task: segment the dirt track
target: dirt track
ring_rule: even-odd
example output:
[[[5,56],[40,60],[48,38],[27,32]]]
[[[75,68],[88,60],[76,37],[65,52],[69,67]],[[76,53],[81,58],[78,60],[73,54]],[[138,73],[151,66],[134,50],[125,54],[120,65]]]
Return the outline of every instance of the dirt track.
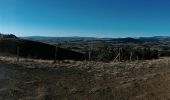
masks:
[[[20,67],[16,65],[12,65],[0,64],[0,100],[59,100],[88,100],[86,99],[93,100],[170,100],[170,68],[169,64],[167,60],[163,61],[149,62],[141,64],[142,65],[140,68],[140,64],[131,65],[131,67],[126,65],[127,68],[123,68],[126,66],[123,64],[119,64],[111,68],[112,64],[100,64],[100,66],[88,65],[84,67],[79,68],[77,67],[81,65],[75,66],[61,66],[53,69],[49,68],[30,68]]]

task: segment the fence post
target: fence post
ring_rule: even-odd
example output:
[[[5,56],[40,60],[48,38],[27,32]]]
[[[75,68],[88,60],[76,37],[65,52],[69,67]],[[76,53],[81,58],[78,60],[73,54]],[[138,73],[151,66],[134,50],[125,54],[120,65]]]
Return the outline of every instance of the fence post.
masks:
[[[17,62],[19,62],[20,49],[19,45],[18,47],[17,45]]]
[[[132,52],[130,52],[130,61],[132,61]]]
[[[89,57],[88,56],[90,62],[91,60],[91,47],[89,45],[89,51],[88,55]]]
[[[92,53],[93,45],[92,44],[89,44],[89,49],[88,56],[90,62],[92,57]]]
[[[117,59],[120,63],[121,58],[120,57],[120,47],[117,55],[114,59],[113,61],[114,63]]]
[[[113,61],[114,63],[116,61],[119,56],[119,54],[118,54]]]
[[[119,47],[119,63],[121,59],[121,49]]]
[[[91,59],[91,52],[89,48],[89,62]]]
[[[56,45],[55,50],[55,54],[54,63],[56,63],[58,51],[58,47]]]

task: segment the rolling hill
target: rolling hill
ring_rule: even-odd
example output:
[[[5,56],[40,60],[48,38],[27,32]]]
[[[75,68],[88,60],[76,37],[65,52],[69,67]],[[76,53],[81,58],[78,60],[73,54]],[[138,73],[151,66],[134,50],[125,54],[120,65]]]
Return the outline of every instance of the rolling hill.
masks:
[[[17,38],[1,38],[0,41],[0,54],[3,55],[11,55],[15,56],[17,53],[17,49],[19,46],[19,51],[20,53],[18,54],[22,57],[27,57],[39,59],[55,59],[55,57],[60,60],[65,59],[80,60],[84,59],[84,54],[70,50],[69,50],[62,48],[51,45],[39,42],[28,40],[21,39]]]

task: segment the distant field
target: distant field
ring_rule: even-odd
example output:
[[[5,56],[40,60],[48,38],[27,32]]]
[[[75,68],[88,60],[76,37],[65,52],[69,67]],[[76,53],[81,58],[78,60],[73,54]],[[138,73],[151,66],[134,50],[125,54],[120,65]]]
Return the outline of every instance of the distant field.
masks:
[[[84,53],[88,51],[89,49],[94,50],[98,48],[108,47],[109,48],[118,48],[116,47],[125,48],[149,48],[154,49],[159,51],[161,57],[162,56],[170,56],[170,37],[163,37],[160,36],[156,37],[149,37],[131,38],[97,38],[76,38],[74,39],[70,38],[64,39],[66,38],[56,39],[45,39],[43,38],[39,39],[33,38],[34,41],[38,41],[49,44],[59,46],[63,48],[64,48]]]

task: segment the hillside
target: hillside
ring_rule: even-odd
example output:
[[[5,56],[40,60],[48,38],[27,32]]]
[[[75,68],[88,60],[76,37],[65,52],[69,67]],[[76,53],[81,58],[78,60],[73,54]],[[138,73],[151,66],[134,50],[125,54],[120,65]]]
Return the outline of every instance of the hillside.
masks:
[[[12,38],[8,39],[10,38],[2,38],[4,39],[0,39],[0,54],[3,55],[10,55],[15,56],[17,53],[17,49],[19,46],[19,55],[22,57],[27,57],[41,59],[55,59],[55,55],[56,57],[56,59],[67,59],[80,60],[84,59],[84,55],[81,53],[80,53],[73,51],[65,49],[58,47],[57,46],[57,50],[55,46],[54,46],[47,44],[34,41],[21,39]]]
[[[103,49],[103,48],[111,50],[114,50],[118,48],[124,48],[127,53],[128,54],[124,54],[128,56],[130,55],[130,53],[133,49],[135,50],[133,53],[134,55],[136,50],[137,51],[139,52],[137,55],[138,57],[144,54],[140,54],[139,56],[139,53],[143,53],[139,50],[137,50],[135,49],[139,49],[150,48],[151,50],[155,50],[159,52],[159,54],[157,52],[157,57],[158,55],[162,56],[162,57],[166,56],[170,56],[170,37],[168,36],[155,36],[153,37],[142,37],[134,38],[130,37],[124,38],[102,38],[82,37],[55,37],[51,38],[47,37],[35,37],[29,38],[31,37],[24,37],[29,40],[33,40],[41,42],[52,45],[59,45],[63,48],[79,52],[84,53],[87,55],[88,55],[89,50],[94,51]],[[110,55],[114,56],[111,59],[113,60],[116,56],[119,51],[117,50],[112,52],[114,53],[112,54],[108,54],[107,50],[103,51],[100,51],[101,56],[99,57],[103,58],[104,57],[102,56],[107,54]],[[95,52],[95,57],[98,57]],[[134,56],[134,60],[136,58],[138,58]],[[129,59],[129,57],[124,57],[127,58]],[[144,57],[140,58],[143,59],[143,58]],[[104,53],[105,51],[105,54]]]

